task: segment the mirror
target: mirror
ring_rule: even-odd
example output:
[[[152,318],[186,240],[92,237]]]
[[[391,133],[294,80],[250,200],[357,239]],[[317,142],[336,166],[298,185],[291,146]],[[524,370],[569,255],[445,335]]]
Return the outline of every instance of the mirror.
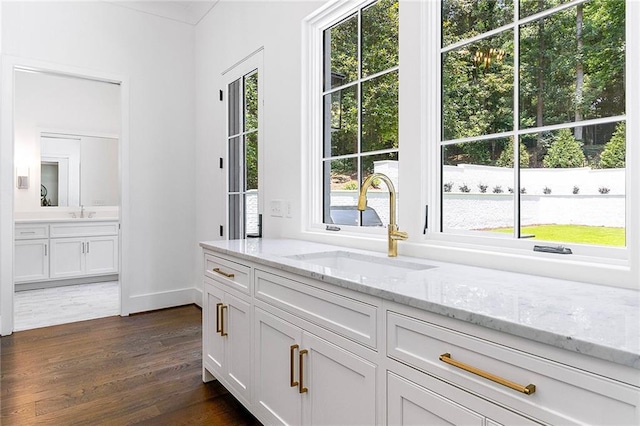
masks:
[[[112,138],[41,133],[41,172],[40,203],[42,207],[85,206],[113,206],[119,204],[118,165],[118,139]]]
[[[74,76],[22,69],[15,72],[14,138],[16,174],[19,169],[29,177],[29,185],[14,190],[14,208],[17,213],[37,216],[41,214],[51,215],[73,211],[81,205],[102,211],[112,211],[120,205],[119,141],[120,127],[120,85]]]

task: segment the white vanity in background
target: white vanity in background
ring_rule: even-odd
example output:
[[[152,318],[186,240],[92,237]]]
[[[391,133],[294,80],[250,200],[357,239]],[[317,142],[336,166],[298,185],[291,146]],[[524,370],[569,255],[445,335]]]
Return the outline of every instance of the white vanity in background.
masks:
[[[79,219],[34,219],[16,220],[15,231],[14,280],[17,290],[45,286],[45,282],[51,282],[58,285],[64,280],[87,278],[96,280],[100,277],[111,280],[119,271],[119,221],[115,219],[85,218]]]
[[[640,306],[638,292],[410,258],[389,259],[384,255],[300,241],[251,239],[200,243],[204,250],[203,317],[203,380],[217,379],[264,424],[319,425],[389,425],[470,424],[481,426],[546,424],[640,425]]]

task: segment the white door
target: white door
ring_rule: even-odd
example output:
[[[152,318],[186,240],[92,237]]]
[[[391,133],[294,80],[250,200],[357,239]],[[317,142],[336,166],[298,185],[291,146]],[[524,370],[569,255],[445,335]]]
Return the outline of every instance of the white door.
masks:
[[[256,307],[255,312],[255,352],[254,356],[255,376],[255,406],[259,418],[268,425],[300,425],[302,420],[302,412],[301,395],[299,391],[299,367],[298,363],[300,346],[302,339],[302,330],[295,326]]]
[[[30,281],[45,280],[49,278],[49,264],[48,239],[42,239],[38,240],[21,240],[15,241],[14,278],[16,283]]]
[[[103,274],[114,274],[118,272],[118,236],[108,236],[106,237],[92,237],[87,239],[85,244],[86,264],[86,275]]]
[[[308,391],[303,394],[303,412],[304,424],[313,425],[376,425],[376,366],[368,361],[331,343],[305,331],[303,338],[303,349],[309,352],[300,358],[303,365],[301,379]]]
[[[206,304],[203,333],[203,337],[205,356],[203,361],[212,374],[217,377],[222,377],[224,369],[224,340],[220,333],[220,308],[223,303],[224,292],[205,280],[204,287],[204,302]]]
[[[226,380],[232,388],[233,394],[247,406],[250,402],[250,392],[251,347],[251,305],[248,303],[225,292],[224,299],[224,304],[221,313],[221,319],[223,320],[226,348]]]
[[[60,239],[50,239],[50,278],[70,278],[85,275],[85,255],[86,247],[84,238],[60,238]]]

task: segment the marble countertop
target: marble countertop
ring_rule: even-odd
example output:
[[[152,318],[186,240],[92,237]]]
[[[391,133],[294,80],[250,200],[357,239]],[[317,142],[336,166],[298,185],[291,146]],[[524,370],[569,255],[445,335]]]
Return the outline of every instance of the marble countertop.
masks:
[[[640,291],[616,288],[434,261],[426,259],[403,256],[391,260],[384,254],[299,240],[249,239],[241,240],[202,242],[201,247],[217,252],[375,296],[557,347],[640,369]],[[331,251],[340,251],[379,257],[382,262],[414,262],[436,267],[406,273],[401,277],[367,276],[335,269],[284,256],[292,256]]]
[[[66,218],[37,218],[19,219],[15,219],[15,224],[47,223],[74,223],[95,222],[116,221],[120,220],[116,217],[99,217],[86,218],[74,218],[70,217]]]

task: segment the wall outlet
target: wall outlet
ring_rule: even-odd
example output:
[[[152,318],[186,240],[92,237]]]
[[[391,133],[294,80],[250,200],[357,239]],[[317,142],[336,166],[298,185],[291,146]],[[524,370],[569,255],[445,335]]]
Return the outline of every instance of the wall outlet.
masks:
[[[288,200],[286,200],[285,203],[285,217],[290,218],[292,217],[292,201]]]
[[[275,217],[282,217],[283,215],[283,204],[282,200],[272,200],[270,203],[270,216]]]

